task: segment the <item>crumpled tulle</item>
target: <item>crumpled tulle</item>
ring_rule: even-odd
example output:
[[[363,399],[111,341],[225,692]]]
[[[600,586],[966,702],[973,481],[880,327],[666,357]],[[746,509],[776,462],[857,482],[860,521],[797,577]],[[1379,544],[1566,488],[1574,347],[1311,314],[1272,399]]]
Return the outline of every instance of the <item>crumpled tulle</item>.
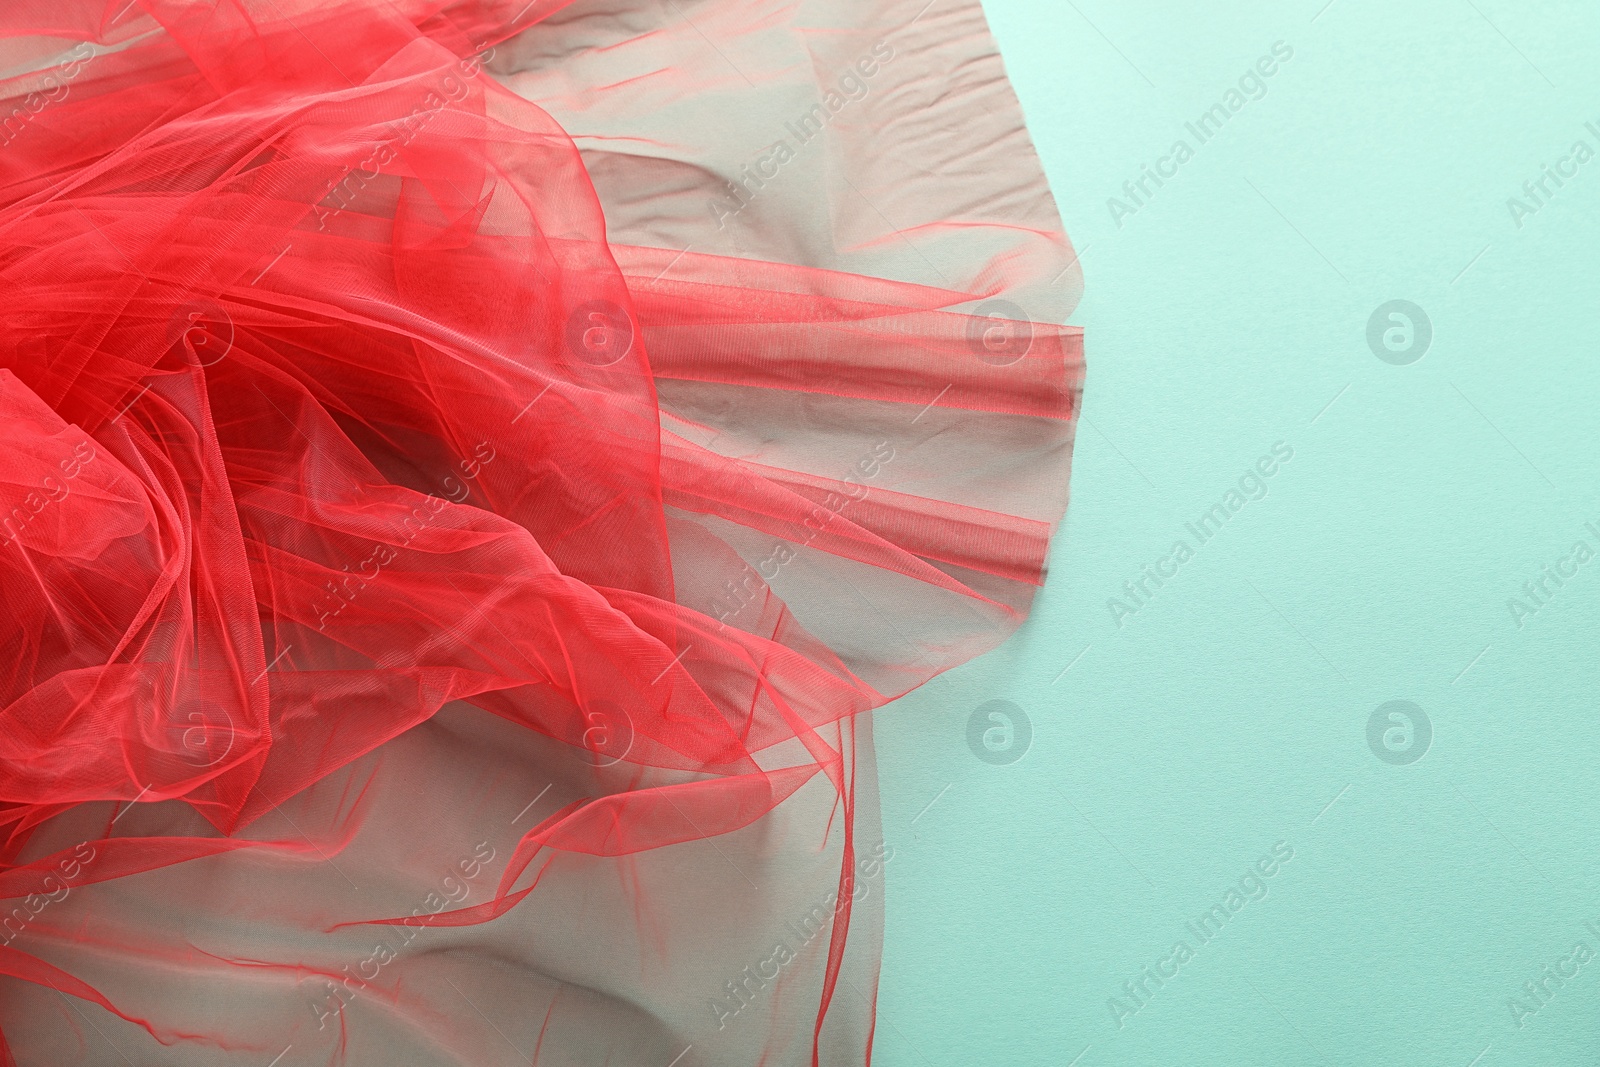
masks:
[[[1080,333],[1066,326],[1080,277],[975,1],[603,0],[11,0],[0,13],[0,307],[0,827],[0,1064],[848,1064],[870,1058],[884,880],[894,855],[878,821],[868,711],[999,642],[1025,618],[1061,513],[1082,371]]]

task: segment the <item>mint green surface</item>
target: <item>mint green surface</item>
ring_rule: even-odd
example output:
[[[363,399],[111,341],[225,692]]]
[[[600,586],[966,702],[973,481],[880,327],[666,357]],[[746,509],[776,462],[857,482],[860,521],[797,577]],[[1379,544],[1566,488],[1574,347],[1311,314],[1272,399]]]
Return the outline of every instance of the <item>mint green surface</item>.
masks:
[[[1600,159],[1589,160],[1539,205],[1522,190],[1581,142],[1600,148],[1600,8],[1577,0],[1350,0],[1192,5],[1146,0],[986,0],[986,9],[1085,272],[1088,378],[1069,511],[1034,618],[1010,644],[877,715],[886,837],[893,847],[876,1061],[882,1067],[1386,1064],[1495,1067],[1593,1063],[1600,1046],[1600,656],[1600,491],[1600,371],[1595,344],[1600,256]],[[1013,764],[981,761],[968,746],[968,716],[989,700],[1014,701],[1033,725],[1029,751]],[[1368,317],[1390,300],[1414,301],[1432,321],[1431,347],[1414,363],[1381,360],[1368,345]],[[1280,40],[1294,53],[1205,145],[1185,130]],[[1294,454],[1203,546],[1185,527],[1225,495],[1279,441]],[[1186,928],[1278,846],[1294,851],[1214,936],[1204,945]],[[1181,138],[1194,154],[1119,227],[1106,203]],[[1107,603],[1182,540],[1194,551],[1120,627]],[[1108,1000],[1171,956],[1180,939],[1193,953],[1120,1024]],[[1432,724],[1424,756],[1399,763],[1424,733],[1384,716],[1369,747],[1368,720],[1388,701],[1412,701]]]

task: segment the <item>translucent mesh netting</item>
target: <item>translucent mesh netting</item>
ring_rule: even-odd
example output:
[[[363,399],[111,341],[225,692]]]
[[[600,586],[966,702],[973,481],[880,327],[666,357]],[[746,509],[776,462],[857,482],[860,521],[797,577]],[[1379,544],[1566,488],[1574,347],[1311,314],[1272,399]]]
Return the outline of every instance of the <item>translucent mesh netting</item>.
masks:
[[[885,870],[868,711],[1000,642],[1025,618],[1062,511],[1082,370],[1077,268],[976,2],[233,0],[13,0],[0,9],[0,305],[0,826],[0,1062],[8,1064],[850,1064],[870,1058]]]

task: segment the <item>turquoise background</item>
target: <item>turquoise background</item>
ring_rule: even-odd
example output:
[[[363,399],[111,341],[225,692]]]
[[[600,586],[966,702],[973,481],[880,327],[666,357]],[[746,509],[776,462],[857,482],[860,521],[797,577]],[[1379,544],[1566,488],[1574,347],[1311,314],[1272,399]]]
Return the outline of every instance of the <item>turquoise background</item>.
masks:
[[[1508,1002],[1582,941],[1599,954],[1600,820],[1595,638],[1600,621],[1600,560],[1577,569],[1520,628],[1507,603],[1600,523],[1600,374],[1595,357],[1600,160],[1591,161],[1518,229],[1506,202],[1600,124],[1600,10],[1593,3],[1463,0],[1189,4],[1135,0],[986,0],[985,6],[1085,272],[1088,378],[1068,514],[1034,618],[1010,644],[879,713],[888,913],[876,1056],[879,1067],[1324,1064],[1543,1065],[1592,1062],[1600,1043],[1600,959],[1590,960],[1519,1027]],[[1295,457],[1120,628],[1106,604],[1278,440]],[[1295,856],[1119,1029],[1107,1000],[1169,953],[1186,928],[1279,841]],[[1392,299],[1415,301],[1433,323],[1432,347],[1408,366],[1381,361],[1367,344],[1368,317]],[[968,749],[968,716],[988,700],[1012,700],[1032,722],[1031,745],[1019,761],[987,764]],[[1427,754],[1406,766],[1379,760],[1367,741],[1368,718],[1389,700],[1415,701],[1432,724]],[[1184,130],[1280,39],[1295,54],[1207,145]],[[1183,136],[1196,154],[1119,229],[1105,202]]]

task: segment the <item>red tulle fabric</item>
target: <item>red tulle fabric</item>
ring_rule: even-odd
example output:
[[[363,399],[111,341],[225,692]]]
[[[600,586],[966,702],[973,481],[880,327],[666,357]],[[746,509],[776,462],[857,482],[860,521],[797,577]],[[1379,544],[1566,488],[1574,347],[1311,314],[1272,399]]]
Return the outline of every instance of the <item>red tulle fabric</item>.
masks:
[[[879,823],[868,711],[1000,642],[1026,615],[1062,511],[1082,371],[1080,333],[1063,322],[1077,299],[1078,271],[975,0],[751,3],[746,0],[8,0],[0,11],[0,709],[0,1064],[178,1065],[851,1064],[870,1060],[884,883],[894,852]]]

